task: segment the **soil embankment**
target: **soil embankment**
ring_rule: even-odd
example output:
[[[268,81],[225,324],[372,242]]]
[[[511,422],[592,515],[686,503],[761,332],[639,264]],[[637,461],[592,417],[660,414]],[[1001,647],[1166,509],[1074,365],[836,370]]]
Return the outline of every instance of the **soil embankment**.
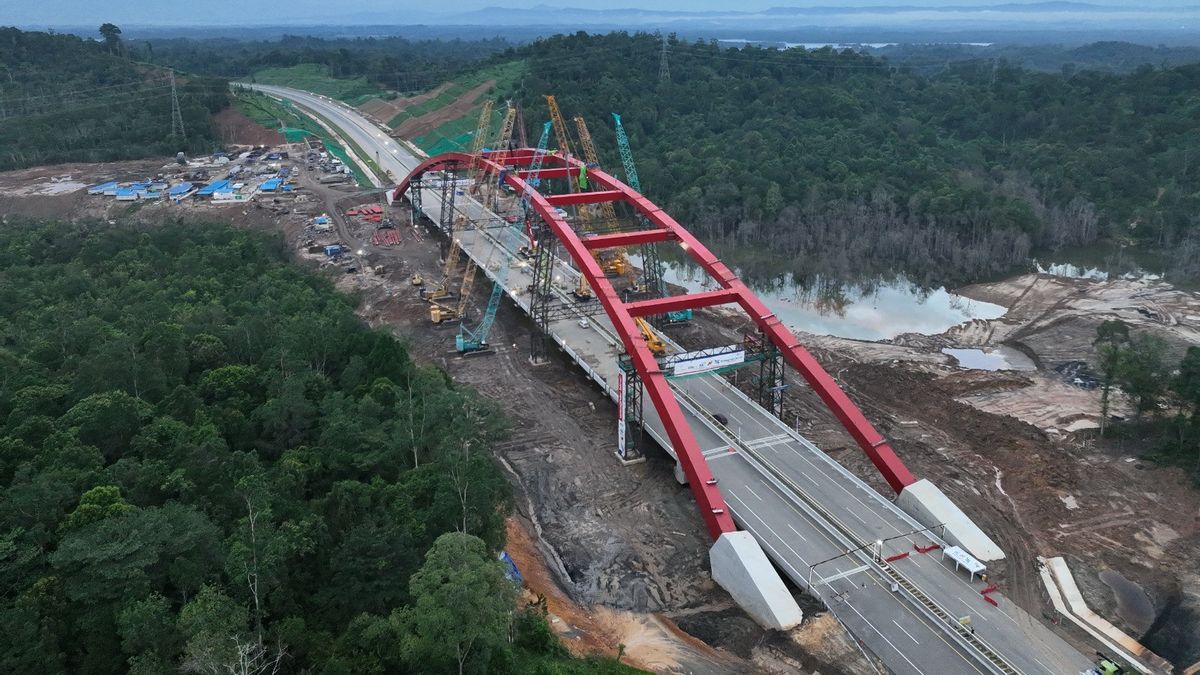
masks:
[[[463,93],[450,104],[419,116],[407,119],[393,129],[392,135],[411,140],[428,133],[448,122],[459,118],[469,113],[475,106],[478,99],[496,84],[496,80],[488,80]]]
[[[450,87],[452,83],[447,82],[430,91],[410,97],[400,97],[389,101],[377,98],[370,99],[358,107],[359,110],[384,124],[388,123],[398,114],[410,107],[418,105],[439,96]]]

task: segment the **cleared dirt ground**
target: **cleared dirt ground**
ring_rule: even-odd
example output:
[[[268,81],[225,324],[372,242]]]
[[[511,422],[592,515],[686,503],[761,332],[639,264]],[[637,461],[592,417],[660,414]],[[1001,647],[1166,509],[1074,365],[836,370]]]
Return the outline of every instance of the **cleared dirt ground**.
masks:
[[[445,83],[432,90],[412,97],[400,97],[390,101],[376,98],[367,101],[358,107],[359,110],[384,124],[388,123],[395,116],[409,107],[423,103],[438,96],[451,86],[451,83]]]
[[[1098,370],[1093,342],[1097,325],[1108,319],[1123,319],[1136,331],[1149,331],[1167,340],[1175,359],[1190,345],[1200,344],[1200,296],[1151,280],[1090,281],[1031,275],[964,289],[966,295],[1012,308],[999,320],[970,322],[939,336],[902,336],[886,344],[802,335],[802,339],[887,437],[914,473],[931,478],[1002,546],[1009,559],[994,571],[1003,591],[1028,611],[1051,618],[1050,605],[1036,573],[1035,556],[1066,556],[1090,607],[1183,668],[1200,658],[1200,490],[1181,470],[1157,465],[1145,457],[1147,445],[1098,438],[1099,392],[1082,381]],[[789,390],[788,411],[803,433],[886,496],[888,491],[869,462],[816,399],[801,386]],[[1039,370],[990,372],[957,368],[939,351],[943,347],[994,347],[1002,344],[1022,350],[1038,364]],[[1113,569],[1135,584],[1154,608],[1149,616],[1134,616],[1118,606],[1116,593],[1099,576]],[[730,340],[748,326],[724,316],[725,335],[702,337],[697,342]],[[1072,629],[1064,629],[1086,654],[1095,649]],[[1118,395],[1114,414],[1129,409]]]

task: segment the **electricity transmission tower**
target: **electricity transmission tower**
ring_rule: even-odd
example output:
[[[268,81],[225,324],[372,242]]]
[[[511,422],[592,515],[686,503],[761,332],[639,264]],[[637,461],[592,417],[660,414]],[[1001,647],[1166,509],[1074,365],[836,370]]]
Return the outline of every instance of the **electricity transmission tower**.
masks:
[[[666,34],[663,34],[659,73],[659,78],[661,82],[670,81],[670,76],[668,58],[668,44]]]
[[[169,76],[171,89],[172,105],[172,136],[182,139],[186,139],[185,130],[178,97],[175,78],[173,69]]]

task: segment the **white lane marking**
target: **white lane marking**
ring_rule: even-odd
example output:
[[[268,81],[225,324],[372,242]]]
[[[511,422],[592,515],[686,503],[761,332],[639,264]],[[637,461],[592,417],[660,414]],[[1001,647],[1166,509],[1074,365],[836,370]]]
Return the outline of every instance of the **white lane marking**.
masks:
[[[860,504],[870,513],[878,518],[880,522],[898,533],[902,532],[891,520],[883,516],[873,507],[865,502],[838,481],[841,476],[836,476],[808,458],[805,453],[793,445],[787,446],[799,457],[820,474],[829,479],[827,482],[831,483]],[[813,483],[817,482],[810,477]],[[879,504],[875,506],[882,508]]]
[[[762,499],[760,495],[756,492],[748,485],[745,486],[746,491],[747,490],[752,494],[760,501],[762,501]]]
[[[1003,614],[1011,621],[1015,624],[1019,626],[1020,625],[1014,617],[1010,615],[997,605],[994,608],[998,611]]]
[[[988,621],[987,617],[978,611],[979,608],[973,608],[961,598],[956,598],[971,611],[973,616],[977,616],[985,621]]]
[[[907,662],[911,665],[914,670],[919,673],[923,673],[923,671],[905,655],[905,653],[898,648],[880,631],[847,600],[843,600],[843,604],[850,607],[856,614],[888,644]]]
[[[800,578],[804,577],[787,559],[787,558],[779,554],[777,550],[769,542],[764,540],[765,541],[760,541],[760,544],[766,546],[770,551],[774,553],[778,560]],[[728,492],[731,498],[745,505],[746,504],[731,491]],[[759,517],[747,506],[746,508],[748,512],[756,518]]]
[[[798,531],[789,523],[788,528],[792,530],[796,535],[806,542],[808,541],[806,537]]]
[[[1054,671],[1049,668],[1043,663],[1035,657],[1030,657],[1049,674],[1054,675]]]
[[[730,491],[730,495],[745,507],[748,513],[756,519],[782,543],[786,547],[808,568],[809,563],[781,536],[769,525],[740,498]]]
[[[864,525],[867,524],[865,520],[860,516],[859,516],[857,512],[853,510],[850,510],[849,513],[862,522]]]
[[[892,622],[903,632],[909,637],[913,640],[913,642],[919,645],[919,641],[914,637],[897,622],[893,618]]]

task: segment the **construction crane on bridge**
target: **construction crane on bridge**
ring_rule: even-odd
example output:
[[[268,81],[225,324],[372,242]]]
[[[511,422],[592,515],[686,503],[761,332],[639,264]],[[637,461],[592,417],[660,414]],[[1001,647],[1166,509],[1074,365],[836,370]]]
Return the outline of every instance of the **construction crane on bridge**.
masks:
[[[482,107],[472,142],[470,167],[469,165],[468,176],[473,182],[477,176],[481,154],[487,140],[488,133],[491,127],[491,119],[494,102],[489,99],[484,102]],[[477,181],[473,190],[478,188]]]
[[[436,301],[449,295],[447,286],[455,265],[458,252],[457,239],[451,244],[451,250],[446,262],[446,273],[438,290],[439,295],[431,300],[430,316],[432,323],[439,324],[446,321],[464,317],[467,304],[469,300],[478,266],[472,261],[468,260],[459,292],[457,304],[452,307]],[[493,107],[493,103],[490,99],[485,102],[481,111],[473,142],[470,164],[470,175],[474,181],[472,191],[480,191],[481,181],[478,169],[482,158],[483,150],[487,143]],[[509,101],[505,117],[495,143],[506,146],[510,143],[516,116],[516,108]],[[484,195],[485,203],[489,201],[489,197]],[[490,188],[487,194],[491,194]]]
[[[629,263],[623,248],[607,250],[604,255],[599,255],[597,259],[606,273],[618,276],[624,276],[632,272],[632,267]],[[585,164],[590,167],[599,167],[599,159],[587,125],[582,116],[576,116],[574,120]],[[604,232],[617,232],[620,228],[615,209],[612,202],[602,202],[600,206],[600,217]],[[630,283],[636,286],[636,282],[631,278]],[[581,210],[589,208],[585,205]]]
[[[571,142],[565,122],[554,95],[545,95],[559,150],[567,160],[573,156]],[[592,299],[594,295],[584,275],[580,274],[576,287],[571,294],[579,301],[586,301]],[[590,216],[586,207],[576,210],[581,229],[588,232],[592,231]],[[576,192],[576,182],[572,181],[568,171],[567,182],[571,193]],[[598,253],[593,252],[593,257],[597,259]],[[581,180],[585,172],[581,171]]]
[[[552,122],[547,120],[544,125],[528,176],[527,183],[535,188],[540,184],[539,175],[545,159]],[[529,193],[524,193],[520,201],[523,217],[525,231],[529,241],[529,245],[521,247],[519,253],[526,256],[531,257],[536,253],[536,238],[532,229],[533,210],[530,208]]]
[[[497,311],[503,292],[503,284],[507,276],[508,266],[503,266],[496,279],[480,325],[473,331],[465,325],[465,310],[477,266],[472,265],[464,279],[457,316],[462,320],[456,340],[456,348],[461,353],[472,353],[486,349],[486,340]],[[507,109],[504,121],[493,145],[494,150],[507,151],[511,143],[515,124],[519,111],[510,101],[507,105]],[[494,183],[489,180],[484,201],[491,203],[493,211],[497,210],[496,206],[501,178],[497,176]]]
[[[628,137],[619,114],[613,112],[618,149],[626,176],[627,184],[641,194],[640,178],[637,171]],[[668,312],[664,315],[669,323],[680,323],[690,321],[694,313],[690,308]],[[662,277],[661,270],[655,270],[654,274],[644,274],[645,278],[651,280],[659,286],[655,289],[650,289],[655,297],[664,297],[667,293]],[[658,265],[657,255],[645,256],[652,259],[643,260],[643,266],[650,265]],[[657,246],[652,243],[647,246]]]
[[[665,343],[652,329],[648,323],[640,317],[634,317],[634,320],[649,350],[656,356],[664,356],[667,352],[667,347]]]
[[[517,115],[517,108],[509,101],[507,105],[506,113],[500,129],[490,148],[494,151],[506,151],[510,149]],[[483,200],[486,206],[494,211],[498,208],[498,198],[501,176],[497,176],[486,183],[486,190],[483,194]]]

